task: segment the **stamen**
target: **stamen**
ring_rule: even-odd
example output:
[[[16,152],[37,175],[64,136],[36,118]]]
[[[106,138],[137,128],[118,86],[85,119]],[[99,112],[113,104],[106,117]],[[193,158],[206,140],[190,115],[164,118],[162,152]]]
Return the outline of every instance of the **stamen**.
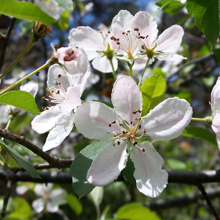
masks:
[[[114,145],[112,146],[115,146],[115,142],[111,143]]]
[[[134,28],[134,31],[139,31],[139,28]]]
[[[107,131],[108,134],[110,134],[110,131]]]
[[[133,121],[131,121],[130,124],[133,124]]]
[[[120,145],[120,141],[117,141],[117,144]]]
[[[143,133],[146,133],[146,131],[147,130],[143,129]]]
[[[124,124],[120,123],[119,122],[119,126],[122,126]]]
[[[116,123],[115,119],[114,121],[110,122],[113,124]]]
[[[58,78],[61,78],[62,75],[60,74],[59,73]]]
[[[141,125],[139,125],[139,129],[141,129]]]
[[[111,124],[109,124],[109,127],[111,127]]]

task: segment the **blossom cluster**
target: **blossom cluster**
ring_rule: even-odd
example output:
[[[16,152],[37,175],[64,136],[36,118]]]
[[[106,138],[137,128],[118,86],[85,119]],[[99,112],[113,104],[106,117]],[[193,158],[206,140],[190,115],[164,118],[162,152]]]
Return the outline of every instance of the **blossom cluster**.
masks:
[[[183,30],[180,26],[175,25],[167,29],[158,37],[157,23],[152,16],[145,12],[139,12],[133,16],[128,11],[122,10],[114,17],[110,29],[94,30],[89,27],[78,27],[71,30],[69,37],[70,43],[68,47],[58,49],[53,55],[58,59],[58,63],[50,67],[48,73],[47,87],[48,94],[42,98],[51,103],[46,107],[44,107],[42,113],[34,118],[32,122],[32,128],[40,134],[50,131],[43,148],[44,152],[60,145],[73,129],[74,124],[79,132],[89,139],[105,140],[109,142],[93,161],[87,175],[88,182],[97,186],[105,186],[116,179],[124,168],[129,158],[133,161],[135,169],[134,174],[138,190],[145,195],[152,197],[158,196],[167,185],[168,175],[166,171],[162,169],[163,159],[156,151],[151,142],[164,140],[168,141],[179,136],[190,122],[192,115],[192,109],[187,101],[177,98],[169,98],[159,104],[146,115],[142,115],[142,94],[139,86],[131,76],[123,75],[117,78],[113,86],[111,98],[113,109],[100,102],[82,102],[81,97],[88,85],[88,81],[91,76],[90,60],[94,68],[104,73],[117,71],[118,60],[126,60],[130,66],[142,64],[148,65],[154,59],[174,61],[185,58],[176,53],[181,43],[183,35]]]

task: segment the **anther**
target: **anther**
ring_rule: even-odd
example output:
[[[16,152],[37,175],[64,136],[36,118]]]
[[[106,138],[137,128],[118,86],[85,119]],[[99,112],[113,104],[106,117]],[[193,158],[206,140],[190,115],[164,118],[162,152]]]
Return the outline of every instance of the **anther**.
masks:
[[[111,143],[114,145],[112,146],[115,146],[115,142]]]
[[[116,41],[119,41],[119,38],[117,38]]]
[[[60,92],[61,91],[57,90],[56,94],[59,94]]]
[[[146,37],[147,39],[149,35],[147,35]]]
[[[141,129],[141,125],[139,125],[139,129]]]
[[[136,142],[134,142],[133,145],[134,146],[138,143]]]
[[[126,31],[129,33],[130,33],[130,30]]]
[[[126,32],[122,32],[123,36],[125,33]]]
[[[115,44],[120,45],[120,42],[118,42]]]
[[[134,31],[139,31],[139,28],[134,28]]]
[[[119,122],[119,126],[122,126],[124,124],[120,123]]]
[[[56,85],[59,85],[58,81],[57,83],[56,81]]]
[[[143,148],[140,149],[144,152],[145,152],[145,149]]]
[[[117,144],[120,145],[120,141],[117,141]]]
[[[133,114],[136,114],[137,112],[137,110],[133,111]]]
[[[114,121],[110,122],[113,124],[116,123],[115,119]]]
[[[141,113],[142,112],[139,108],[137,111],[137,112]]]
[[[58,78],[61,78],[62,75],[60,74],[59,73]]]
[[[133,124],[133,121],[131,121],[130,124]]]
[[[51,99],[48,99],[49,102],[51,102]]]
[[[143,133],[146,133],[146,131],[147,130],[143,129]]]
[[[50,94],[46,94],[46,97],[50,96],[48,95]]]
[[[45,97],[42,97],[42,100],[45,100]]]
[[[140,39],[145,39],[145,37],[143,36],[138,36],[138,39],[142,38]]]
[[[119,135],[115,134],[114,133],[114,137],[117,137]]]
[[[112,32],[109,31],[106,33],[110,34]]]
[[[109,124],[109,127],[111,127],[111,124]]]
[[[110,131],[107,131],[108,134],[110,134]]]

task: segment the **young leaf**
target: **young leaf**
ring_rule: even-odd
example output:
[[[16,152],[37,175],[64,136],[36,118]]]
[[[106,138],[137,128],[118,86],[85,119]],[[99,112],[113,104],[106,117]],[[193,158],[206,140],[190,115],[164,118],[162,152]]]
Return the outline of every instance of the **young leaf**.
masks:
[[[207,142],[212,145],[217,147],[217,144],[215,134],[203,128],[199,127],[191,126],[187,126],[181,135],[182,136],[190,137],[206,141]]]
[[[67,194],[66,198],[65,199],[74,212],[78,215],[81,214],[81,213],[83,209],[82,205],[76,196],[75,196],[71,194]]]
[[[160,1],[156,3],[159,6],[164,8],[162,10],[166,13],[172,15],[177,13],[184,7],[184,3],[183,5],[180,1],[174,0],[164,0]]]
[[[189,14],[193,16],[198,27],[205,35],[208,40],[214,45],[215,45],[217,39],[220,35],[220,0],[192,0],[187,0],[187,9]]]
[[[72,12],[73,8],[73,0],[56,0],[56,1],[59,5],[67,10],[71,10]]]
[[[0,14],[4,14],[12,16],[19,19],[22,19],[30,21],[38,21],[48,26],[49,26],[56,21],[53,17],[50,16],[39,8],[38,6],[32,3],[27,2],[23,2],[14,0],[0,0]]]
[[[160,218],[152,211],[148,208],[147,207],[143,207],[140,203],[130,203],[125,205],[121,207],[120,207],[116,214],[117,219],[135,220],[147,220],[145,219],[154,220],[160,220]]]
[[[142,116],[146,115],[148,112],[161,102],[162,102],[164,98],[164,94],[166,89],[166,83],[162,76],[158,74],[159,75],[154,75],[146,79],[141,87],[142,96],[143,100],[142,111]]]
[[[13,149],[9,147],[0,139],[0,146],[10,154],[18,164],[22,167],[29,173],[32,178],[41,178],[36,170],[25,157],[22,157],[18,152]]]
[[[12,91],[4,94],[0,96],[0,103],[2,104],[11,105],[20,108],[29,112],[34,115],[39,115],[40,113],[40,112],[35,102],[35,100],[33,96],[29,93],[24,91],[16,90],[17,91]]]
[[[133,161],[129,158],[127,162],[126,166],[123,170],[122,172],[123,176],[125,179],[127,181],[131,183],[132,183],[133,186],[136,186],[136,181],[133,175],[135,170],[134,166]]]
[[[69,172],[72,177],[72,181],[73,181],[72,185],[75,192],[79,197],[80,198],[92,191],[95,186],[88,183],[86,177],[88,170],[90,167],[92,162],[98,154],[108,143],[107,141],[98,141],[100,142],[96,142],[89,145],[81,151],[80,152],[76,157],[71,165],[70,170]]]
[[[174,158],[170,158],[166,160],[166,162],[168,165],[172,170],[177,171],[186,170],[186,164],[179,160],[173,159]]]

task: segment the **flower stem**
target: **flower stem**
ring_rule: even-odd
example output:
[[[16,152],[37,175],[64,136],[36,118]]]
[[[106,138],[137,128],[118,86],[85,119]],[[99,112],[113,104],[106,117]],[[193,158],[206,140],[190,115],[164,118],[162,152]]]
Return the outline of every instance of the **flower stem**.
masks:
[[[53,57],[51,58],[43,65],[36,70],[31,73],[18,81],[12,85],[9,86],[5,89],[0,92],[0,96],[1,95],[10,90],[16,86],[21,83],[25,80],[32,76],[33,75],[37,73],[43,69],[55,63],[56,63],[56,58]]]
[[[33,37],[31,40],[31,41],[21,54],[17,57],[11,65],[0,75],[0,79],[4,77],[19,61],[29,50],[37,41],[37,39]]]
[[[207,117],[203,118],[191,118],[192,121],[198,121],[202,122],[211,123],[212,121],[212,117]]]
[[[112,70],[114,81],[116,81],[116,75],[113,64],[112,59],[109,59],[112,69]]]
[[[141,75],[141,77],[138,84],[139,88],[140,88],[143,77],[144,74],[148,66],[150,59],[149,57],[147,61],[147,62]]]
[[[134,61],[131,65],[128,61],[127,63],[128,64],[130,71],[130,75],[132,78],[132,68],[134,64]]]

